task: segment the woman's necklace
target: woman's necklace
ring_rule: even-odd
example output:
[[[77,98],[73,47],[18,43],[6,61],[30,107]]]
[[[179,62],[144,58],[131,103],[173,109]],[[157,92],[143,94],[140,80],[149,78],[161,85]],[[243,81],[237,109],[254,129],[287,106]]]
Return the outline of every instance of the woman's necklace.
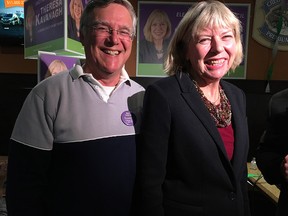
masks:
[[[158,60],[159,59],[160,59],[162,58],[164,54],[163,46],[162,42],[163,44],[163,41],[154,41],[154,45],[156,52]]]
[[[161,59],[162,58],[164,54],[164,50],[162,49],[160,50],[156,49],[158,59]]]
[[[160,59],[162,58],[164,53],[157,53],[157,58]]]
[[[207,108],[211,116],[215,122],[217,127],[219,127],[223,128],[229,126],[231,123],[232,114],[231,110],[231,106],[227,97],[220,85],[219,90],[219,95],[216,101],[212,102],[209,101],[205,96],[203,92],[200,88],[195,80],[193,80],[194,86],[195,84],[196,89],[200,95],[202,100]],[[220,103],[216,105],[215,104],[219,99],[220,96]]]

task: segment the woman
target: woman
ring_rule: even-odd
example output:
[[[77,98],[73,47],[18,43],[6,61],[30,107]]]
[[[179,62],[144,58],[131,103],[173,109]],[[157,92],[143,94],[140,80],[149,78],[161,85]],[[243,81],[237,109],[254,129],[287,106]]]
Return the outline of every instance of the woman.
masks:
[[[234,70],[242,61],[243,53],[240,36],[241,23],[232,12],[223,4],[217,1],[202,1],[189,10],[180,22],[168,48],[168,56],[165,62],[165,71],[170,75],[148,86],[144,100],[143,119],[141,134],[139,179],[141,188],[141,214],[149,216],[204,216],[245,216],[250,215],[247,187],[247,157],[249,145],[246,115],[246,101],[244,93],[235,86],[223,80],[223,76],[230,70]]]
[[[171,34],[171,23],[167,14],[161,10],[157,9],[152,11],[147,20],[143,30],[145,39],[140,41],[139,48],[139,63],[158,63],[163,64],[164,55],[166,53],[169,41],[168,39]]]
[[[83,5],[82,0],[71,0],[70,3],[70,16],[68,16],[68,37],[72,39],[77,40],[79,41],[80,33],[79,34],[80,26],[80,20],[83,10]]]

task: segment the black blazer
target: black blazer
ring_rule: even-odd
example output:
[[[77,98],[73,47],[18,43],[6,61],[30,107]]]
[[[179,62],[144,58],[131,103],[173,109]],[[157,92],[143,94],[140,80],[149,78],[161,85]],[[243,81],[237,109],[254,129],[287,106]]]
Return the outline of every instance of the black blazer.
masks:
[[[246,216],[250,214],[247,190],[247,167],[248,141],[248,131],[246,115],[246,101],[244,93],[235,86],[225,81],[221,81],[221,85],[230,101],[232,109],[232,119],[235,141],[235,147],[233,161],[229,162],[223,142],[215,124],[201,99],[199,94],[188,75],[182,74],[161,79],[148,87],[146,93],[144,101],[144,112],[141,137],[139,168],[141,214],[149,216],[204,216]]]
[[[153,42],[150,42],[144,39],[139,42],[139,63],[143,63],[158,64],[163,64],[165,57],[165,56],[167,53],[167,49],[169,44],[169,40],[167,40],[167,39],[163,41],[163,57],[159,59],[158,59],[157,55],[157,51],[155,47]]]
[[[277,216],[288,216],[288,184],[285,180],[280,168],[282,162],[284,158],[288,153],[288,88],[273,95],[270,100],[269,105],[269,112],[268,119],[267,128],[263,136],[257,151],[256,160],[257,158],[257,164],[263,175],[268,183],[278,185],[281,191],[280,196],[278,202]]]

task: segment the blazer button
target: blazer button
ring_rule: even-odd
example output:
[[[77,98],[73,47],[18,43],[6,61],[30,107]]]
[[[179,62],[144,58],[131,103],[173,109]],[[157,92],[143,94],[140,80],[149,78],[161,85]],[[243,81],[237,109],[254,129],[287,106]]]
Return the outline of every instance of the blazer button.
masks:
[[[236,194],[234,192],[230,192],[230,195],[229,196],[232,201],[234,201],[236,198]]]

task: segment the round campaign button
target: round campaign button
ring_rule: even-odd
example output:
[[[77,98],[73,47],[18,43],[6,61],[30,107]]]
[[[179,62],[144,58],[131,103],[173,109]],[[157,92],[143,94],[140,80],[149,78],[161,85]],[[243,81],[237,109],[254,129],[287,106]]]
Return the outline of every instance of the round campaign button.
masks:
[[[129,111],[124,111],[121,115],[121,119],[124,124],[128,126],[132,126],[136,124],[136,118],[135,114],[134,114]]]

